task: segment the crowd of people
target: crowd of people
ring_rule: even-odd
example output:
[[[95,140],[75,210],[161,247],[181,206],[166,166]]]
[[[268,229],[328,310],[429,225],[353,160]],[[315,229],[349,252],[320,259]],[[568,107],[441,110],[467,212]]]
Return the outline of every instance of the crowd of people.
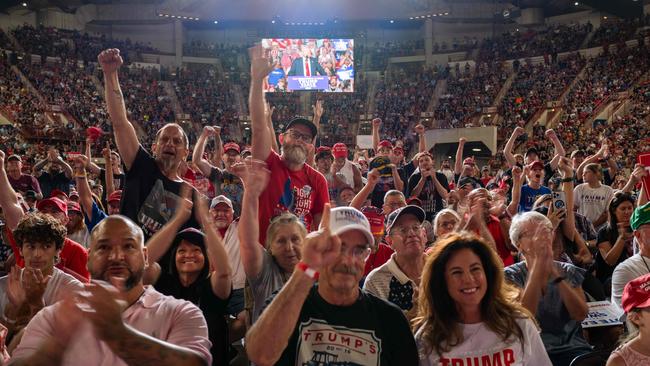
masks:
[[[650,362],[646,317],[650,308],[650,209],[647,181],[650,171],[636,157],[650,153],[650,84],[641,80],[650,68],[646,47],[615,47],[590,60],[576,55],[552,57],[541,64],[520,63],[499,110],[503,151],[486,163],[472,157],[462,136],[454,159],[437,160],[432,147],[427,148],[419,114],[429,109],[437,83],[446,78],[448,89],[435,112],[440,128],[464,127],[493,102],[509,75],[500,60],[442,70],[410,66],[393,69],[376,88],[371,150],[357,148],[352,126],[364,112],[368,88],[360,77],[355,94],[316,93],[310,97],[311,115],[300,116],[302,100],[298,93],[264,93],[265,79],[276,65],[259,44],[237,58],[251,63],[247,73],[234,66],[223,76],[213,67],[185,68],[174,73],[133,67],[117,48],[105,49],[93,60],[69,47],[86,36],[65,33],[68,40],[37,47],[59,31],[25,26],[13,35],[38,55],[67,50],[59,61],[3,58],[0,67],[0,107],[14,120],[16,126],[0,126],[0,365],[114,365],[137,364],[181,365],[307,364],[466,365],[570,365],[575,358],[598,355],[608,366]],[[552,31],[514,37],[512,53],[567,48],[567,29],[559,27]],[[529,135],[524,127],[532,115],[566,93],[566,114],[552,130],[536,123]],[[74,117],[66,139],[33,140],[56,117],[55,104]],[[233,141],[233,128],[240,128],[232,86],[237,82],[248,97],[249,130],[244,141]],[[625,110],[609,120],[586,126],[601,102],[627,92]],[[583,327],[596,303],[622,316],[598,327]],[[179,123],[164,82],[169,81],[184,112],[202,129]],[[22,83],[12,64],[27,77],[45,102]],[[584,67],[586,76],[567,89]],[[238,82],[231,76],[244,73]]]
[[[168,120],[148,131],[152,142],[139,138],[132,120],[139,98],[152,98],[148,104],[165,104],[148,85],[160,85],[130,76],[118,49],[103,50],[97,58],[105,92],[104,106],[112,127],[109,133],[87,136],[83,146],[41,144],[22,150],[6,149],[0,152],[0,205],[3,217],[0,288],[2,359],[12,365],[67,365],[148,363],[197,365],[338,363],[413,365],[462,364],[484,359],[504,364],[569,365],[574,358],[597,351],[611,353],[610,364],[634,358],[647,360],[644,311],[650,304],[649,284],[643,264],[650,248],[650,206],[643,180],[649,175],[644,165],[624,166],[628,156],[649,151],[648,144],[638,144],[632,152],[618,136],[635,120],[634,134],[647,137],[647,84],[636,87],[629,114],[595,130],[610,139],[585,146],[564,140],[564,132],[535,128],[520,156],[514,146],[526,132],[515,127],[504,149],[505,164],[496,173],[490,165],[481,167],[464,149],[467,139],[460,138],[456,158],[437,162],[424,142],[425,127],[416,122],[430,99],[415,96],[420,89],[434,90],[437,75],[429,70],[398,73],[389,83],[407,83],[406,92],[386,87],[382,117],[372,120],[372,149],[363,152],[339,140],[318,138],[326,127],[353,119],[351,101],[314,95],[312,117],[291,117],[298,109],[282,111],[282,123],[274,124],[278,94],[263,94],[264,78],[274,66],[258,45],[252,48],[248,107],[251,119],[250,147],[226,139],[218,126],[205,125],[195,143],[181,126]],[[611,324],[598,328],[581,328],[593,301],[609,302],[627,316],[627,325]],[[417,153],[409,157],[403,143],[392,143],[400,131],[412,133]],[[521,76],[541,96],[544,92],[524,64]],[[88,155],[99,145],[106,165],[100,168]],[[631,340],[612,350],[622,332]],[[390,118],[401,115],[410,117],[403,121]],[[147,95],[130,97],[140,90]]]

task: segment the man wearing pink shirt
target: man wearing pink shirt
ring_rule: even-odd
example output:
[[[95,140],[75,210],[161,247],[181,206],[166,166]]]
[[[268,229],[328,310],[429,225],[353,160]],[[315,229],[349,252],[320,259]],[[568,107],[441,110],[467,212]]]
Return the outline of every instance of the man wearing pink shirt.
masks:
[[[179,300],[161,294],[152,287],[143,285],[142,279],[146,269],[147,255],[142,230],[125,216],[114,215],[102,220],[91,232],[88,267],[95,282],[85,285],[84,291],[43,309],[32,320],[26,328],[21,342],[13,354],[10,365],[113,365],[153,364],[160,365],[211,365],[210,344],[205,320],[200,310],[188,301]]]

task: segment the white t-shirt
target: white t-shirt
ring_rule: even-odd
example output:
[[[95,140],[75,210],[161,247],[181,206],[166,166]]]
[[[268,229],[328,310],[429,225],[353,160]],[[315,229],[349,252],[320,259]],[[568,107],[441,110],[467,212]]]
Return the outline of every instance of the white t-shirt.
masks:
[[[62,299],[65,295],[73,293],[73,291],[82,289],[83,285],[76,279],[70,275],[54,267],[52,277],[48,282],[45,290],[43,294],[43,298],[45,306],[51,305]],[[4,313],[5,306],[8,304],[9,300],[6,293],[8,282],[8,276],[0,277],[0,315]]]
[[[598,219],[602,213],[606,211],[614,192],[610,186],[602,185],[597,188],[591,188],[587,183],[583,183],[574,188],[574,193],[575,205],[577,208],[577,212],[587,217],[592,223]]]
[[[621,303],[623,291],[626,284],[630,281],[636,278],[650,273],[649,269],[650,267],[650,258],[645,257],[640,254],[636,254],[617,265],[613,272],[611,283],[611,302],[622,310]]]
[[[246,276],[241,259],[240,251],[240,247],[238,235],[238,227],[239,221],[235,219],[229,226],[225,233],[223,240],[225,249],[227,253],[232,272],[232,281],[234,290],[241,289],[245,287]]]
[[[524,344],[519,343],[518,338],[514,337],[508,342],[504,342],[483,323],[471,324],[461,324],[464,342],[452,348],[450,352],[446,353],[441,356],[435,353],[435,350],[426,355],[420,329],[416,332],[415,337],[420,359],[419,366],[471,366],[482,365],[535,366],[552,366],[548,357],[537,328],[531,319],[517,319],[517,323],[521,328],[524,335]]]

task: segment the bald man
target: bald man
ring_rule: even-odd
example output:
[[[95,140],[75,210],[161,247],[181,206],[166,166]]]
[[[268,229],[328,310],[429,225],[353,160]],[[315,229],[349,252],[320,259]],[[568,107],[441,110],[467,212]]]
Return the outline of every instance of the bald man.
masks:
[[[114,214],[98,224],[91,232],[88,268],[94,281],[77,294],[72,295],[56,304],[45,308],[35,316],[26,328],[22,341],[14,353],[11,365],[131,365],[135,364],[178,365],[207,365],[211,363],[210,346],[206,322],[200,310],[189,302],[162,295],[150,286],[145,286],[142,279],[147,265],[147,255],[142,230],[128,218]]]

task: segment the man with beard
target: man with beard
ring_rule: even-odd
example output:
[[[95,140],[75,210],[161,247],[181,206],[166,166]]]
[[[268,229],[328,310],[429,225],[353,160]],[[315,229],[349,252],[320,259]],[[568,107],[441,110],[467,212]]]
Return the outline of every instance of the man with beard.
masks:
[[[308,231],[317,229],[324,205],[330,201],[325,177],[309,165],[305,164],[309,150],[313,149],[312,141],[317,134],[317,128],[312,122],[304,118],[296,118],[287,123],[280,137],[281,155],[271,150],[273,135],[265,119],[265,106],[263,92],[263,81],[273,67],[264,56],[262,47],[258,45],[251,49],[251,84],[249,102],[252,125],[252,159],[265,161],[271,173],[271,181],[259,198],[260,243],[265,243],[266,230],[271,219],[285,211],[289,211],[296,215],[304,224]]]
[[[189,140],[182,127],[174,123],[165,124],[156,134],[152,148],[153,156],[140,145],[133,124],[128,120],[122,92],[119,85],[118,72],[123,62],[119,49],[107,49],[99,54],[98,59],[104,75],[105,97],[115,136],[117,146],[126,170],[125,184],[122,194],[121,212],[142,227],[146,239],[151,236],[170,220],[174,212],[183,180],[179,173],[179,166],[189,153]],[[184,227],[199,227],[193,214]]]
[[[304,241],[301,259],[288,281],[251,328],[246,337],[247,352],[251,361],[260,365],[307,365],[313,360],[335,359],[339,364],[354,365],[418,365],[417,349],[406,319],[399,308],[359,288],[359,282],[363,275],[365,262],[371,251],[371,244],[374,240],[367,218],[359,211],[349,207],[341,207],[330,210],[328,204],[324,211],[321,230],[311,234]]]
[[[238,144],[233,142],[228,142],[221,147],[220,128],[217,127],[205,126],[194,147],[192,160],[196,165],[204,176],[209,178],[215,189],[214,196],[225,195],[232,202],[235,214],[238,218],[241,212],[241,203],[243,196],[243,185],[240,179],[230,172],[232,166],[236,163],[240,161],[240,148]],[[214,166],[204,156],[204,152],[207,141],[210,136],[213,136],[215,141],[215,155],[219,156],[221,150],[223,149],[223,153],[220,157],[224,164],[225,169]]]
[[[92,231],[88,267],[95,282],[85,286],[84,290],[44,309],[35,316],[26,328],[21,342],[13,354],[12,365],[131,365],[135,364],[178,365],[209,365],[211,361],[210,348],[206,323],[201,311],[189,302],[162,295],[150,286],[145,286],[142,279],[147,264],[147,251],[144,245],[144,236],[141,229],[125,216],[114,215],[104,220]]]

